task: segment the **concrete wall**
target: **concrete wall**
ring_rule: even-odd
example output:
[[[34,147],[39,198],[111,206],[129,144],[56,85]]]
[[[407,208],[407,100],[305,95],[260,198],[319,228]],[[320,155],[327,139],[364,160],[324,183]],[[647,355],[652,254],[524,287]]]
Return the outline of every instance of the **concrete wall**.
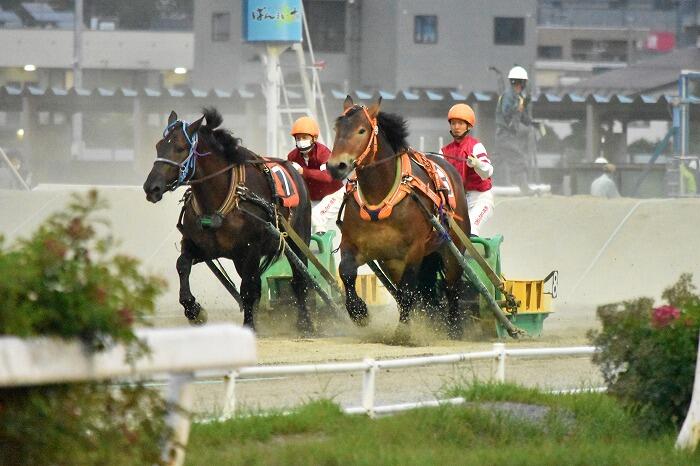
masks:
[[[361,22],[361,81],[364,87],[374,88],[397,89],[397,72],[399,49],[397,38],[398,4],[393,1],[382,2],[370,1],[364,1],[362,5]],[[371,38],[381,38],[381,40],[371,40]]]
[[[94,68],[141,70],[171,70],[179,66],[191,69],[193,64],[193,34],[189,32],[117,31],[84,31],[83,36],[83,68]],[[54,68],[71,69],[73,62],[73,31],[67,30],[0,29],[0,41],[3,45],[3,51],[0,55],[0,68],[21,68],[28,64],[32,64],[39,68]]]
[[[697,232],[700,227],[700,199],[639,201],[631,199],[603,200],[582,196],[567,198],[555,197],[496,199],[496,214],[486,227],[485,235],[503,234],[505,238],[502,248],[503,273],[510,279],[542,279],[554,268],[560,271],[559,297],[555,302],[556,313],[549,319],[561,319],[564,327],[570,320],[585,318],[588,326],[595,326],[595,305],[643,296],[660,297],[662,290],[675,282],[683,271],[695,273],[695,284],[700,278],[700,257],[696,251]],[[167,194],[158,205],[148,204],[141,188],[102,188],[101,192],[109,200],[110,208],[101,216],[111,221],[115,238],[120,239],[121,251],[144,261],[144,270],[164,276],[171,286],[158,302],[158,314],[182,317],[181,308],[177,302],[177,274],[175,268],[180,236],[175,227],[180,208],[180,192]],[[61,211],[69,200],[70,190],[36,191],[30,193],[0,191],[0,231],[10,243],[19,237],[28,235],[51,213]],[[216,311],[228,319],[240,319],[234,301],[203,265],[193,267],[192,288],[204,307]],[[129,221],[124,221],[125,212],[129,214]],[[231,271],[230,262],[225,261]]]

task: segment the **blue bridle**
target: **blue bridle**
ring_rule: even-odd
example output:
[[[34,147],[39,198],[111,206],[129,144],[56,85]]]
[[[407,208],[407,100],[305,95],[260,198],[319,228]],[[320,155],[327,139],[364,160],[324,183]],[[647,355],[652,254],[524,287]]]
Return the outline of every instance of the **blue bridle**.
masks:
[[[178,123],[182,123],[182,131],[190,147],[188,157],[180,163],[165,158],[157,157],[153,163],[164,163],[178,168],[179,172],[178,179],[168,186],[168,190],[172,191],[185,184],[194,177],[196,170],[196,162],[198,157],[202,157],[210,154],[210,152],[203,153],[199,153],[196,148],[198,141],[198,133],[196,132],[190,137],[187,130],[189,123],[183,120],[176,120],[165,128],[163,132],[163,138],[164,140]]]

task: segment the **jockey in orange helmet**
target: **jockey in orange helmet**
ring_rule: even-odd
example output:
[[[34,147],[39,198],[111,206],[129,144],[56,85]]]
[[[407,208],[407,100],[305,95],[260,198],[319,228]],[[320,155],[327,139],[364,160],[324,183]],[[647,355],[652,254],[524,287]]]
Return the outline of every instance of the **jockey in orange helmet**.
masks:
[[[343,185],[342,181],[333,179],[331,175],[326,168],[326,164],[331,154],[329,148],[317,141],[320,132],[319,127],[315,120],[307,115],[295,120],[290,133],[295,139],[295,148],[288,154],[287,159],[292,162],[294,166],[304,179],[308,186],[311,200],[314,207],[325,197],[340,190]],[[326,231],[327,216],[319,213],[316,209],[312,209],[312,226],[314,231]]]
[[[450,125],[450,133],[454,140],[442,148],[441,152],[445,157],[460,173],[466,193],[472,234],[478,236],[485,222],[492,217],[494,210],[494,199],[491,191],[493,168],[483,144],[476,138],[469,134],[470,130],[476,125],[475,113],[469,105],[461,103],[450,108],[447,118]]]

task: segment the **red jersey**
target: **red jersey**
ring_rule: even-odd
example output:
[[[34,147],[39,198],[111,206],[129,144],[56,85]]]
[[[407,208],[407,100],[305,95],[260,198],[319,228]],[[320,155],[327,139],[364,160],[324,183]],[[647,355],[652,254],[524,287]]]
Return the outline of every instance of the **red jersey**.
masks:
[[[310,197],[312,201],[318,201],[330,194],[339,190],[343,185],[342,181],[333,179],[330,173],[326,168],[326,164],[330,157],[331,151],[323,144],[316,142],[311,150],[304,156],[298,148],[293,149],[287,156],[288,161],[295,162],[303,167],[303,171],[302,176],[306,182],[310,193]]]
[[[477,191],[484,192],[490,190],[492,186],[491,176],[483,180],[474,168],[468,166],[466,160],[469,155],[473,155],[483,162],[487,163],[491,169],[491,163],[489,159],[484,146],[479,140],[467,134],[460,142],[453,141],[441,149],[442,154],[446,156],[446,160],[455,167],[462,177],[464,187],[466,191]]]

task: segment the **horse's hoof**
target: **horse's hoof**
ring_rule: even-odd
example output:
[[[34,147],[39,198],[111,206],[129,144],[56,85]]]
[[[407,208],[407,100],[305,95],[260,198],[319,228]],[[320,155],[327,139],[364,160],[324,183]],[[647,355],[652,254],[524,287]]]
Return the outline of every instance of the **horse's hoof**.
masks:
[[[448,329],[447,335],[450,340],[461,340],[463,336],[463,330],[461,326],[457,327],[451,325]]]
[[[206,322],[207,318],[206,311],[202,309],[201,305],[195,301],[185,306],[184,314],[187,319],[193,324],[200,325]]]
[[[351,319],[356,326],[362,328],[367,327],[369,324],[370,320],[369,316],[365,315],[363,316],[351,316]]]
[[[253,322],[246,322],[244,319],[243,326],[243,327],[248,329],[252,331],[255,331],[255,326]]]
[[[306,318],[307,319],[299,319],[297,322],[297,329],[301,336],[307,338],[305,337],[310,337],[315,335],[315,329],[313,324],[310,319]]]
[[[207,323],[208,319],[208,315],[206,310],[200,308],[199,312],[198,312],[197,316],[191,319],[188,318],[188,322],[193,326],[201,326]]]
[[[394,343],[400,345],[405,345],[410,343],[411,339],[411,333],[408,324],[403,323],[399,323],[394,333],[393,340]]]

